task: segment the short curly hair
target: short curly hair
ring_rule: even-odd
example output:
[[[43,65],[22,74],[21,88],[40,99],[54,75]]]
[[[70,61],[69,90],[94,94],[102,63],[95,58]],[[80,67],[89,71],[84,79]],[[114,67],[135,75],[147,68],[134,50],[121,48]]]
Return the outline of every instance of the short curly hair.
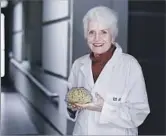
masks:
[[[101,23],[107,27],[111,29],[112,38],[115,39],[117,37],[118,33],[118,17],[116,12],[109,8],[104,6],[99,6],[95,7],[89,10],[85,15],[83,19],[84,36],[86,38],[87,38],[88,22],[92,20],[93,21],[99,21],[97,22]]]

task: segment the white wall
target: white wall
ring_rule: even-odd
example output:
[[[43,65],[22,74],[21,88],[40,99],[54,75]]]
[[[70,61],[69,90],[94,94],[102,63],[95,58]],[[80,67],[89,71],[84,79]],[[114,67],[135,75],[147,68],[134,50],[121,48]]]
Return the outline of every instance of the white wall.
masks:
[[[40,80],[39,80],[44,86],[49,87],[48,89],[58,94],[59,95],[58,104],[60,106],[56,107],[53,103],[53,102],[49,100],[50,98],[46,96],[38,86],[37,86],[25,75],[12,63],[10,61],[10,69],[11,75],[13,79],[14,85],[19,92],[35,107],[38,111],[39,112],[50,122],[63,134],[66,134],[67,129],[67,125],[66,108],[65,109],[66,105],[64,99],[65,99],[64,95],[67,91],[67,87],[64,81],[56,80],[58,79],[50,76],[44,75],[43,75],[37,71],[34,71],[35,74],[33,75],[39,79],[40,77]],[[50,125],[48,128],[47,122],[47,121],[40,123],[39,122],[41,121],[34,118],[33,117],[33,113],[31,113],[31,111],[27,109],[28,112],[34,124],[38,124],[37,128],[43,133],[41,134],[50,134],[54,135],[57,134],[56,130],[54,130]],[[41,130],[42,127],[45,130]],[[55,87],[56,85],[56,89],[54,89]],[[43,127],[46,125],[47,127]]]

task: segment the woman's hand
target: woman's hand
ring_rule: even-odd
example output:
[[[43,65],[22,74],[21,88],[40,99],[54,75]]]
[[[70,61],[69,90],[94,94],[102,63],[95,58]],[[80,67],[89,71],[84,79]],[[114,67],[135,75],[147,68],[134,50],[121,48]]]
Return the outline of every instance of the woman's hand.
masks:
[[[68,107],[73,111],[81,110],[82,108],[81,107],[76,105],[77,104],[71,103],[73,104],[69,103],[68,104],[69,106]]]
[[[89,110],[101,112],[104,102],[104,99],[97,93],[95,93],[95,97],[97,98],[96,102],[91,103],[83,104],[76,103],[75,105],[82,109],[88,109]]]

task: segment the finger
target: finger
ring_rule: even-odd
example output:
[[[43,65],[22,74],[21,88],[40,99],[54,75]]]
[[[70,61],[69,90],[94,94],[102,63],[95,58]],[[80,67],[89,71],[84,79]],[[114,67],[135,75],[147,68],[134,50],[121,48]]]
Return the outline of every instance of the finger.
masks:
[[[75,108],[79,109],[82,108],[78,105],[74,104]]]
[[[81,108],[79,105],[73,104],[73,108],[74,108],[78,110],[82,109]]]
[[[77,107],[78,110],[82,110],[84,108],[80,107]]]
[[[74,104],[78,107],[83,107],[83,104],[76,103]]]
[[[102,97],[98,94],[96,94],[97,101],[95,102],[103,102],[104,101],[103,97]]]
[[[96,91],[95,95],[97,99],[98,99],[102,98]]]
[[[75,105],[81,108],[86,108],[88,106],[85,104],[80,104],[78,103]]]
[[[76,106],[74,105],[72,105],[72,108],[76,108]]]
[[[72,106],[73,111],[74,110],[80,110],[82,108],[74,104]]]

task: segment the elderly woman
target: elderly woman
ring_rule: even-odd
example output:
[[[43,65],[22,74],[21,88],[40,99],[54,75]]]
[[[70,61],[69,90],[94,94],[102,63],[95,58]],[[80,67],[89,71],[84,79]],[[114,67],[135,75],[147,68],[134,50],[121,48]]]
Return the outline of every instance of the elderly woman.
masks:
[[[147,116],[150,112],[147,95],[145,83],[141,67],[136,59],[132,56],[128,54],[122,52],[121,46],[116,43],[115,40],[118,33],[117,16],[114,11],[108,8],[103,6],[99,6],[91,9],[87,13],[83,18],[84,30],[84,35],[87,41],[89,47],[92,52],[77,59],[73,64],[69,78],[70,87],[83,87],[87,89],[93,96],[94,100],[92,103],[84,104],[78,104],[80,103],[73,104],[73,109],[68,109],[69,116],[74,121],[76,121],[73,133],[73,135],[138,135],[137,128],[143,123]]]

